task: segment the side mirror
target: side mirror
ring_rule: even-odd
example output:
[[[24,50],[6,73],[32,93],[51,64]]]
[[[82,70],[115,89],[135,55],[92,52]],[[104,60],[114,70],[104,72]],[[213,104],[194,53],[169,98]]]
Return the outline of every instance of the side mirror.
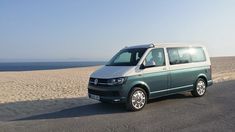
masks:
[[[140,69],[145,69],[145,67],[143,63],[140,65]]]

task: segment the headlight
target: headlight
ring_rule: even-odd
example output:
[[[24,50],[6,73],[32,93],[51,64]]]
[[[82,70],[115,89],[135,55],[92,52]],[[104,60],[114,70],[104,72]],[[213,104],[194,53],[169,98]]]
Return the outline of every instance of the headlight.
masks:
[[[123,77],[119,78],[115,78],[108,80],[108,85],[120,85],[124,83],[125,83],[125,82],[127,78]]]

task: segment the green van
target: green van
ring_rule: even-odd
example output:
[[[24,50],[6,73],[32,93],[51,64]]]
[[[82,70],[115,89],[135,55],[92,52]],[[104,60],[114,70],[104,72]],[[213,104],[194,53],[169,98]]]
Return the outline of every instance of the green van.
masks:
[[[91,74],[88,87],[88,94],[90,98],[104,102],[108,102],[112,103],[116,102],[125,103],[128,110],[135,111],[140,110],[144,107],[148,100],[159,97],[186,91],[191,91],[192,95],[196,97],[201,97],[206,93],[207,87],[213,84],[211,72],[211,64],[209,56],[204,46],[196,45],[191,46],[187,45],[171,44],[149,44],[147,45],[143,45],[128,47],[126,47],[118,52],[106,65]]]

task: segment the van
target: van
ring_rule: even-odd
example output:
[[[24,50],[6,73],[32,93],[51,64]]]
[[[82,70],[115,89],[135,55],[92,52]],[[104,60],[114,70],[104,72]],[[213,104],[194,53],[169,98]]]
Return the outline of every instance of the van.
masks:
[[[107,64],[91,74],[88,87],[88,97],[104,103],[113,103],[117,102],[125,104],[127,109],[133,111],[141,110],[146,104],[149,99],[151,99],[181,92],[190,91],[194,97],[200,97],[205,95],[208,86],[213,84],[211,72],[211,62],[207,51],[204,46],[196,45],[162,44],[149,44],[137,46],[126,47],[119,51]]]

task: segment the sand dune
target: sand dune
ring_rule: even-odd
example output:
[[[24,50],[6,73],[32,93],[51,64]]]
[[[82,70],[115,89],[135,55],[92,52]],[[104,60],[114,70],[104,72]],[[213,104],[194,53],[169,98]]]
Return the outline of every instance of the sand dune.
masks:
[[[82,99],[78,100],[79,97],[87,96],[87,87],[89,75],[99,67],[87,67],[85,68],[76,68],[56,70],[29,71],[23,72],[0,72],[0,119],[12,119],[8,117],[15,117],[21,115],[20,117],[37,113],[48,111],[52,111],[84,104],[84,100]],[[230,80],[235,80],[235,57],[222,57],[220,58],[212,58],[213,77],[214,83]],[[85,102],[87,103],[88,99],[87,98]],[[33,103],[35,102],[42,102],[40,103]]]

